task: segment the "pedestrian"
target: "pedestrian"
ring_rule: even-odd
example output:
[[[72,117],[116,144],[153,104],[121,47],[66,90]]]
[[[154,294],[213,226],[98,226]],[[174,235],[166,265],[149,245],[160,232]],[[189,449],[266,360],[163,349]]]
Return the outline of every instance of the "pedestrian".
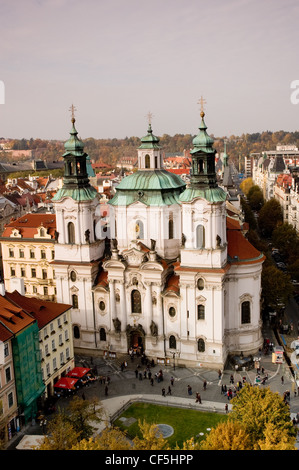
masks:
[[[203,385],[203,389],[206,390],[207,383],[206,380],[204,380]]]
[[[172,395],[171,391],[171,387],[169,385],[167,395]]]
[[[136,368],[135,373],[135,377],[138,378],[138,370]]]
[[[225,407],[225,412],[228,413],[228,405],[226,402]]]
[[[174,386],[174,379],[172,376],[170,380],[171,381],[171,385]]]
[[[162,396],[166,397],[165,396],[165,388],[163,388],[162,391]]]
[[[220,381],[222,373],[220,369],[218,371],[218,378]]]
[[[152,387],[154,384],[154,380],[152,376],[150,380]]]
[[[187,386],[188,394],[191,395],[192,395],[192,389],[190,385]]]
[[[281,376],[281,383],[283,386],[284,382],[284,376]]]
[[[199,392],[196,392],[196,403],[202,404],[201,403],[201,397]]]
[[[150,381],[151,380],[152,374],[150,370],[148,373],[148,377]]]
[[[143,373],[139,372],[139,380],[142,381],[142,374]]]

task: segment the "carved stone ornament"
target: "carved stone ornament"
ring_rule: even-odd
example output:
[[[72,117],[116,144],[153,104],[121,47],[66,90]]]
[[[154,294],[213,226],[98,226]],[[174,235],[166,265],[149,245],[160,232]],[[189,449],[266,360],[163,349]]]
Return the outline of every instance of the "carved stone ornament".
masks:
[[[121,331],[121,323],[119,319],[118,318],[114,318],[116,319],[113,319],[113,323],[115,331],[118,333],[122,332]]]
[[[155,322],[153,321],[152,320],[150,327],[150,329],[152,336],[158,336],[158,328]]]

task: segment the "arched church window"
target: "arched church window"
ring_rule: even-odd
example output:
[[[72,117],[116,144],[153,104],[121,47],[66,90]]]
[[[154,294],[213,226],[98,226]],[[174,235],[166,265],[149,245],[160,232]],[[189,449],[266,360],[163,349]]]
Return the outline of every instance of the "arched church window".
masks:
[[[176,349],[176,339],[174,335],[171,335],[169,338],[169,348],[172,349]]]
[[[204,320],[205,318],[205,306],[201,304],[197,306],[197,319],[200,320]]]
[[[100,341],[106,341],[106,332],[104,328],[101,328],[100,331]]]
[[[141,299],[141,295],[139,291],[135,289],[136,290],[132,290],[131,295],[131,301],[132,313],[140,313],[142,312]]]
[[[145,156],[145,168],[148,169],[150,168],[150,157],[147,153]]]
[[[172,216],[170,216],[168,224],[169,234],[169,239],[173,239],[174,237],[174,225]]]
[[[155,167],[157,170],[158,166],[158,158],[159,157],[155,156]]]
[[[76,277],[76,273],[75,271],[71,271],[70,276],[71,281],[74,282],[76,281],[77,275]]]
[[[205,350],[205,343],[203,339],[201,337],[198,341],[198,352],[204,352]]]
[[[104,311],[106,307],[105,304],[105,302],[104,301],[100,301],[99,303],[99,307],[101,311]]]
[[[205,229],[203,225],[198,225],[196,229],[196,247],[199,248],[204,248],[205,246]]]
[[[241,323],[244,324],[250,323],[251,319],[250,310],[250,302],[248,301],[243,301],[241,307]]]
[[[204,168],[204,162],[201,158],[198,162],[198,171],[199,173],[203,172]]]
[[[70,244],[74,244],[75,242],[75,227],[73,223],[71,222],[69,222],[67,226],[68,239],[68,243]]]
[[[198,278],[197,285],[197,286],[199,290],[203,290],[204,288],[204,281],[201,277],[199,280]]]
[[[136,221],[135,230],[136,235],[136,239],[144,239],[144,229],[143,222],[141,221]]]
[[[75,294],[73,294],[72,297],[72,304],[73,308],[76,308],[77,310],[78,306],[78,296]]]
[[[74,338],[77,339],[81,338],[80,337],[80,329],[76,324],[73,329]]]

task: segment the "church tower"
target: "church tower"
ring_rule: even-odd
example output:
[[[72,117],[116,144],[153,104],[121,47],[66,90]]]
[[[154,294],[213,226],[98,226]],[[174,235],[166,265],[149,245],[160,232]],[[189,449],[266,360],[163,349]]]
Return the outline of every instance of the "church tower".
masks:
[[[215,162],[215,157],[216,151],[213,147],[213,139],[206,133],[207,127],[204,120],[205,113],[201,110],[201,121],[198,134],[193,140],[193,148],[191,152],[192,161],[190,173],[190,184],[180,196],[180,200],[182,204],[182,233],[183,245],[181,253],[181,265],[190,266],[198,266],[207,268],[222,267],[226,262],[227,255],[226,246],[226,213],[225,202],[227,195],[225,191],[217,185],[216,179]]]
[[[74,325],[74,336],[75,346],[88,347],[94,343],[94,336],[92,287],[98,272],[98,262],[102,258],[104,250],[104,240],[97,239],[95,230],[97,222],[96,208],[99,204],[100,196],[95,188],[90,185],[87,169],[88,156],[84,151],[84,143],[79,139],[75,124],[75,119],[73,114],[69,141],[65,142],[63,185],[53,198],[54,208],[56,215],[56,235],[54,267],[55,271],[57,291],[57,301],[73,305],[72,321]]]

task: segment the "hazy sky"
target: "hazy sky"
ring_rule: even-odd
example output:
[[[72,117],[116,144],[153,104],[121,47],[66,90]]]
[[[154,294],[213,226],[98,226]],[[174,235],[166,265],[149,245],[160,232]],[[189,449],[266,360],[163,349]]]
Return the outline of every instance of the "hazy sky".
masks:
[[[206,99],[206,121],[208,132],[218,136],[256,132],[299,129],[299,106],[291,103],[291,82],[299,79],[299,0],[0,0],[0,79],[5,85],[5,104],[0,104],[0,136],[14,138],[67,139],[70,128],[70,107],[72,103],[76,106],[76,126],[81,137],[107,138],[133,136],[141,137],[147,133],[147,112],[153,113],[152,126],[155,135],[183,133],[196,134],[200,121],[200,109],[197,103],[201,95]]]

